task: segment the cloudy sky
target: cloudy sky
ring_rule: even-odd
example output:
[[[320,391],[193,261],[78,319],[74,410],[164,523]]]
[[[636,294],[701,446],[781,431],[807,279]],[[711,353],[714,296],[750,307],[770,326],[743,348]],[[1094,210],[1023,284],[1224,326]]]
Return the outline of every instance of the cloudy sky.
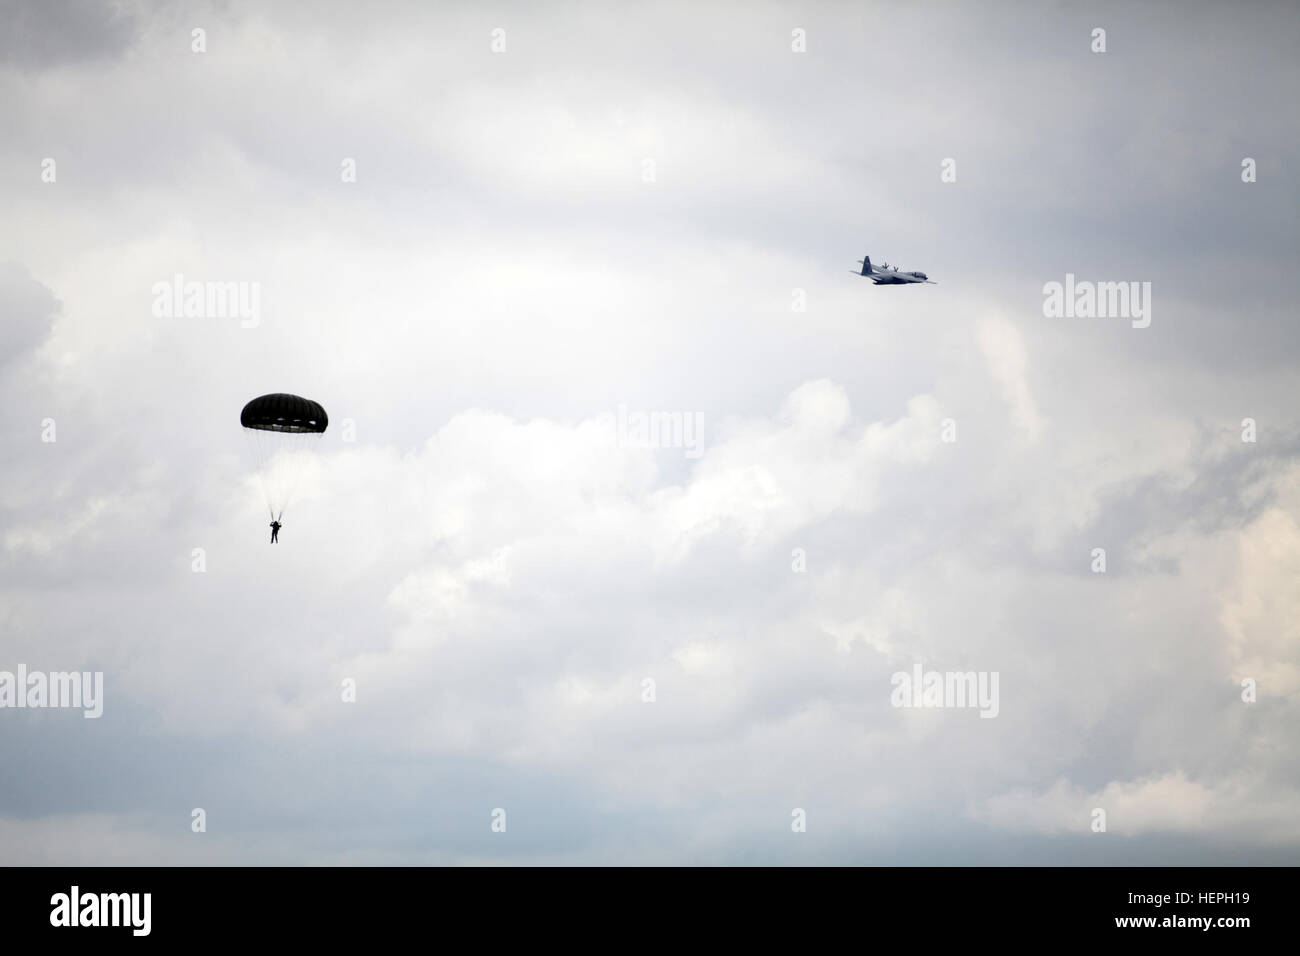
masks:
[[[1292,5],[717,3],[29,3],[0,1],[0,671],[102,671],[103,717],[66,709],[0,709],[0,864],[1300,863],[1300,358],[1297,189],[1300,24]],[[269,391],[307,395],[331,414],[275,545],[237,416],[246,400]],[[892,674],[923,669],[999,675],[999,710],[894,707]],[[1078,280],[1151,283],[1150,319],[1045,317],[1044,286]],[[184,280],[257,283],[257,323],[229,315],[158,315],[154,286]],[[697,449],[629,441],[616,422],[657,410],[704,424]],[[850,273],[862,255],[928,272],[937,286],[877,287]]]

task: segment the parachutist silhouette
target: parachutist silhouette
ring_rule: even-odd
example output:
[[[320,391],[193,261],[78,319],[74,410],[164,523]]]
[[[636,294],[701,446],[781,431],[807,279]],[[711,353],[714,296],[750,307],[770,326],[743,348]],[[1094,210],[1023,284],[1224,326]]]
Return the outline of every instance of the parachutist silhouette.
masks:
[[[278,533],[282,525],[278,520],[273,520],[270,525],[271,531],[271,543],[278,543]]]

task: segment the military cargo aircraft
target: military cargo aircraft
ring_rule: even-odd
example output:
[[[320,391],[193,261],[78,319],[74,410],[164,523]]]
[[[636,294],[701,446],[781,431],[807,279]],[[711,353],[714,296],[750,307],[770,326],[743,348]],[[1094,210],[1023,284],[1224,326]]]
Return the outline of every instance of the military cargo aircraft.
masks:
[[[874,284],[904,284],[919,283],[938,284],[929,279],[925,273],[916,271],[910,272],[901,271],[895,267],[889,266],[886,262],[882,262],[879,268],[874,267],[868,255],[862,260],[858,260],[862,267],[860,273],[854,273],[873,280]]]

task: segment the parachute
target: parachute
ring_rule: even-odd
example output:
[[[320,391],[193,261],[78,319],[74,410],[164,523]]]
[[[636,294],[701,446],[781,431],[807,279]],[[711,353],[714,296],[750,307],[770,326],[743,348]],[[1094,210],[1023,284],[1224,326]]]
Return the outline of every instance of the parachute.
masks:
[[[297,486],[311,449],[319,440],[328,426],[328,415],[319,403],[292,394],[274,393],[255,398],[244,406],[240,416],[240,423],[246,436],[272,520],[278,521]]]

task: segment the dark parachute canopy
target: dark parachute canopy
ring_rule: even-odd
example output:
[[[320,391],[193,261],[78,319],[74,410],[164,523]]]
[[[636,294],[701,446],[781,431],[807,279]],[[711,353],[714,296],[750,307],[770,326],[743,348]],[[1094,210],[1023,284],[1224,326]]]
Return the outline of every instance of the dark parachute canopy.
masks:
[[[319,403],[295,395],[284,393],[273,393],[253,399],[244,406],[240,418],[241,425],[246,428],[277,432],[301,433],[305,432],[324,433],[328,424],[328,415]]]
[[[297,486],[309,459],[308,448],[320,440],[328,425],[328,415],[319,403],[299,396],[285,393],[272,393],[255,398],[244,406],[240,418],[271,518],[278,521]]]

